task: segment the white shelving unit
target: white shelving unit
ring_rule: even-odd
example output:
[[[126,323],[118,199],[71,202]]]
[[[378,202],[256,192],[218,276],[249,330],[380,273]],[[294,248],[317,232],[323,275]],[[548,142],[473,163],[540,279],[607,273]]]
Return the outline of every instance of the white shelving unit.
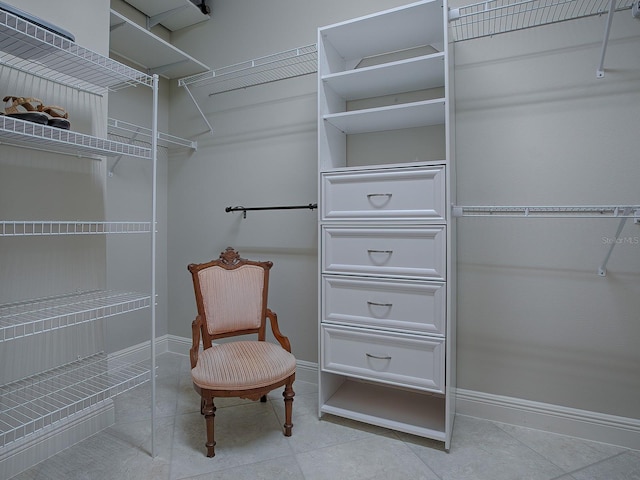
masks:
[[[179,78],[209,70],[206,65],[135,23],[116,11],[111,10],[110,17],[110,51],[131,62],[149,74],[158,74],[168,79]]]
[[[4,144],[78,156],[88,156],[94,161],[121,155],[152,161],[152,217],[143,221],[110,222],[79,220],[0,220],[0,242],[15,237],[68,237],[80,235],[143,234],[150,238],[150,291],[142,293],[111,291],[76,291],[52,297],[0,304],[0,342],[4,345],[19,339],[41,338],[60,330],[69,331],[84,324],[142,309],[150,310],[151,359],[140,364],[119,363],[100,350],[67,364],[52,364],[46,371],[0,386],[0,457],[2,469],[11,475],[22,446],[27,448],[41,432],[48,433],[67,420],[77,421],[85,412],[89,414],[118,394],[150,380],[152,387],[151,410],[155,410],[155,377],[149,373],[155,369],[155,281],[155,199],[157,132],[157,99],[158,77],[147,75],[80,46],[47,30],[4,11],[0,11],[0,55],[5,66],[61,84],[72,89],[103,95],[108,91],[134,85],[153,89],[152,147],[147,148],[0,116],[0,150]],[[154,416],[152,412],[152,451],[153,445]],[[6,459],[14,462],[5,468]]]
[[[332,414],[442,441],[449,450],[455,412],[455,225],[446,207],[455,200],[453,121],[452,60],[448,37],[447,1],[426,0],[318,29],[319,262],[320,281],[319,302],[319,415]]]

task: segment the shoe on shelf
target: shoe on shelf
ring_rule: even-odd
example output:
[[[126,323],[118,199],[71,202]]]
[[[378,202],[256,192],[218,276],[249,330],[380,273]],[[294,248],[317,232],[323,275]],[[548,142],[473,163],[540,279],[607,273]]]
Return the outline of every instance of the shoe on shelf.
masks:
[[[68,119],[68,114],[64,108],[60,106],[54,105],[45,106],[41,104],[37,107],[39,112],[46,114],[48,118],[48,125],[54,127],[69,130],[70,128],[70,122],[66,119]]]
[[[42,113],[38,112],[38,107],[42,106],[42,100],[32,97],[5,96],[3,100],[5,103],[5,114],[10,117],[39,124],[47,125],[49,120],[48,116]],[[32,105],[35,103],[39,104],[36,106]]]

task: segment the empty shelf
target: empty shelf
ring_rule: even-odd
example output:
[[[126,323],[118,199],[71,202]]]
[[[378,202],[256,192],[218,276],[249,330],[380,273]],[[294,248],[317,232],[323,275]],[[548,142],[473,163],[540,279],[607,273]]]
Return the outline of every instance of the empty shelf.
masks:
[[[432,54],[394,62],[341,72],[323,76],[322,81],[345,100],[352,100],[375,97],[397,93],[428,89],[444,86],[444,53],[439,53]]]
[[[315,73],[317,69],[317,46],[313,44],[293,49],[214,70],[188,77],[179,80],[179,85],[184,87],[193,86],[211,86],[211,95],[300,76]]]
[[[456,9],[452,9],[449,16],[454,41],[460,41],[514,31],[537,26],[590,16],[608,13],[610,0],[491,0],[472,4]],[[630,9],[634,0],[617,0],[616,10]]]
[[[178,78],[210,70],[207,66],[144,28],[134,23],[116,11],[111,10],[110,21],[111,32],[110,39],[110,51],[132,62],[149,74],[155,73],[169,79]]]
[[[149,380],[149,368],[142,364],[119,364],[107,358],[106,354],[98,354],[61,367],[0,387],[0,448],[10,443],[34,433],[74,414],[111,398]]]
[[[150,303],[150,296],[145,294],[128,292],[106,291],[90,291],[61,296],[51,297],[16,303],[0,305],[0,342],[55,330],[77,324],[84,323],[149,307]]]
[[[115,135],[128,138],[131,142],[142,136],[141,140],[151,144],[152,131],[148,128],[112,118],[108,118],[108,134]],[[174,147],[183,147],[197,150],[197,142],[168,134],[160,132],[158,132],[157,137],[159,146],[171,148]]]
[[[328,122],[346,134],[356,134],[417,127],[444,124],[445,120],[445,101],[441,99],[417,102],[360,110],[325,115],[324,120]]]

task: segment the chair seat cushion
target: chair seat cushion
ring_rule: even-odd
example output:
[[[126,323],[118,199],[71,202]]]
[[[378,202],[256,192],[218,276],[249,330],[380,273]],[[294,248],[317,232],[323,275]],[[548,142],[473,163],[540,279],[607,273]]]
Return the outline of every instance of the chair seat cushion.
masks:
[[[201,388],[215,390],[243,390],[259,388],[281,381],[295,373],[296,363],[295,357],[280,346],[269,342],[261,341],[238,341],[215,345],[199,353],[197,363],[191,372],[193,382]]]

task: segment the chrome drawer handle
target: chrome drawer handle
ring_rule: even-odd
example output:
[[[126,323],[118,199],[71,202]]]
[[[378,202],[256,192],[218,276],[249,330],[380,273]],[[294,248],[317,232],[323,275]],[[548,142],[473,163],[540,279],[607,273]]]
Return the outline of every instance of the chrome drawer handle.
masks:
[[[368,249],[367,251],[369,254],[374,253],[379,253],[391,255],[393,252],[393,250],[382,250]]]
[[[365,353],[366,356],[371,358],[383,360],[391,360],[392,357],[390,356],[386,356],[376,355],[368,353]]]
[[[370,305],[384,307],[392,307],[392,303],[380,303],[368,301],[367,300],[367,304]]]
[[[378,193],[374,194],[367,194],[367,198],[378,197],[382,196],[390,198],[392,197],[392,193]]]

